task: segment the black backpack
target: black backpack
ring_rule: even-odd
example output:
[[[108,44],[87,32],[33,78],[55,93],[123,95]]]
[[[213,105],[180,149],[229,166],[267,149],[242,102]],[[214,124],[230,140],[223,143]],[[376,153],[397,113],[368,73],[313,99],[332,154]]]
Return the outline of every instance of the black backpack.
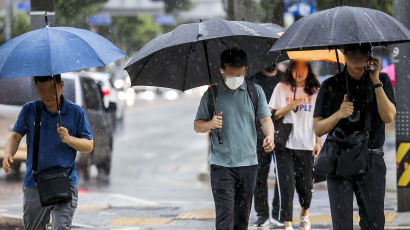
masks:
[[[246,79],[245,81],[247,85],[247,90],[252,102],[255,114],[255,124],[257,128],[257,134],[258,138],[260,137],[264,137],[260,122],[257,118],[258,103],[259,101],[258,95],[255,87],[255,83],[251,81]],[[208,89],[209,93],[208,94],[208,101],[207,103],[209,115],[210,120],[212,120],[215,111],[215,107],[212,93],[214,93],[214,97],[216,101],[217,95],[217,89],[216,85],[212,85],[212,90]]]

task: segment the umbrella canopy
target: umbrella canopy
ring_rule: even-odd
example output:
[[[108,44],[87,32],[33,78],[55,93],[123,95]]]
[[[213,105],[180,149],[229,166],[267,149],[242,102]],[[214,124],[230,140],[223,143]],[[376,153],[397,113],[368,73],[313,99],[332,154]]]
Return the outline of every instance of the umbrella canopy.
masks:
[[[335,50],[308,50],[306,51],[288,51],[287,53],[290,59],[293,60],[313,61],[317,61],[338,62]],[[339,50],[337,50],[339,58],[339,63],[340,63],[344,64],[345,62],[344,53]]]
[[[397,20],[389,15],[380,11],[366,8],[343,6],[321,11],[302,18],[294,23],[273,46],[271,51],[286,50],[299,50],[328,49],[343,48],[343,46],[351,44],[359,44],[368,43],[374,46],[405,42],[410,41],[410,31],[402,24]]]
[[[205,22],[186,24],[180,25],[170,32],[159,36],[147,43],[132,59],[125,68],[128,72],[132,81],[132,85],[140,85],[164,87],[177,89],[183,91],[200,86],[216,82],[221,79],[219,71],[220,63],[220,55],[224,50],[236,47],[246,51],[248,58],[248,74],[253,74],[263,69],[276,61],[274,55],[268,51],[273,44],[280,36],[262,25],[241,21],[228,21],[220,19],[213,19]]]
[[[0,47],[0,79],[5,78],[12,78],[34,76],[48,76],[99,66],[104,66],[125,56],[123,52],[109,41],[103,37],[90,31],[86,30],[69,27],[48,27],[23,34],[9,41]]]
[[[275,33],[281,36],[284,33],[285,29],[283,27],[276,24],[270,23],[259,23],[259,25],[263,26],[270,30],[271,30],[272,33]]]

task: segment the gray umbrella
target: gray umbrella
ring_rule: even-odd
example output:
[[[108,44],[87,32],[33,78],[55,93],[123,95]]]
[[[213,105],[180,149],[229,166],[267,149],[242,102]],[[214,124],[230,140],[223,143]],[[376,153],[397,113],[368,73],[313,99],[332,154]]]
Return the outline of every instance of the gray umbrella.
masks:
[[[321,11],[302,18],[294,23],[273,46],[271,51],[286,50],[297,50],[330,49],[343,48],[345,45],[369,43],[373,46],[385,45],[395,43],[407,42],[410,41],[410,31],[404,25],[394,18],[387,14],[377,10],[359,7],[353,7],[343,6]]]
[[[253,74],[263,69],[276,61],[277,55],[268,52],[270,48],[279,36],[267,27],[252,23],[243,21],[228,21],[220,19],[214,19],[207,21],[180,25],[170,32],[159,36],[147,43],[132,59],[125,68],[131,77],[132,85],[139,85],[165,87],[177,89],[183,91],[200,86],[214,83],[221,79],[219,71],[220,61],[220,54],[226,49],[236,47],[245,50],[248,56],[248,74]]]

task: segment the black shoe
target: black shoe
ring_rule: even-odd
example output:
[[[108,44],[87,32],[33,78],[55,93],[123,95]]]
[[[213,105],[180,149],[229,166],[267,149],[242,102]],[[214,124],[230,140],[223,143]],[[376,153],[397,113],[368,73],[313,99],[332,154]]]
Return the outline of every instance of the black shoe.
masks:
[[[259,216],[258,217],[258,218],[254,225],[254,226],[259,227],[264,227],[269,225],[270,224],[270,220],[269,217]]]

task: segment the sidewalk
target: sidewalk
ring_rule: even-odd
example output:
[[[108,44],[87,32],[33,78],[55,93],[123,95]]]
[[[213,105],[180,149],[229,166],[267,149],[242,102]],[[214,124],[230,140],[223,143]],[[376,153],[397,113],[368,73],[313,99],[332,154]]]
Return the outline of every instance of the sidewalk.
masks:
[[[213,229],[215,216],[212,201],[199,201],[195,203],[183,203],[183,201],[149,201],[121,194],[103,193],[88,193],[85,191],[80,191],[79,198],[79,204],[73,221],[74,227],[84,229]],[[312,205],[310,213],[313,229],[331,229],[331,220],[327,192],[324,190],[315,190],[313,197]],[[386,194],[385,204],[386,222],[386,229],[410,229],[410,213],[397,213],[395,209],[396,205],[396,194],[390,192]],[[16,196],[0,202],[0,226],[3,230],[6,223],[15,227],[17,223],[21,223],[22,211],[22,196]],[[357,206],[355,206],[354,215],[355,225],[358,227],[359,220]],[[297,201],[297,195],[295,195],[294,217],[298,213],[300,208]],[[252,210],[250,224],[256,220],[256,214]],[[298,223],[298,218],[296,216],[294,224]],[[271,190],[269,196],[272,197]],[[256,229],[251,226],[250,229]]]

